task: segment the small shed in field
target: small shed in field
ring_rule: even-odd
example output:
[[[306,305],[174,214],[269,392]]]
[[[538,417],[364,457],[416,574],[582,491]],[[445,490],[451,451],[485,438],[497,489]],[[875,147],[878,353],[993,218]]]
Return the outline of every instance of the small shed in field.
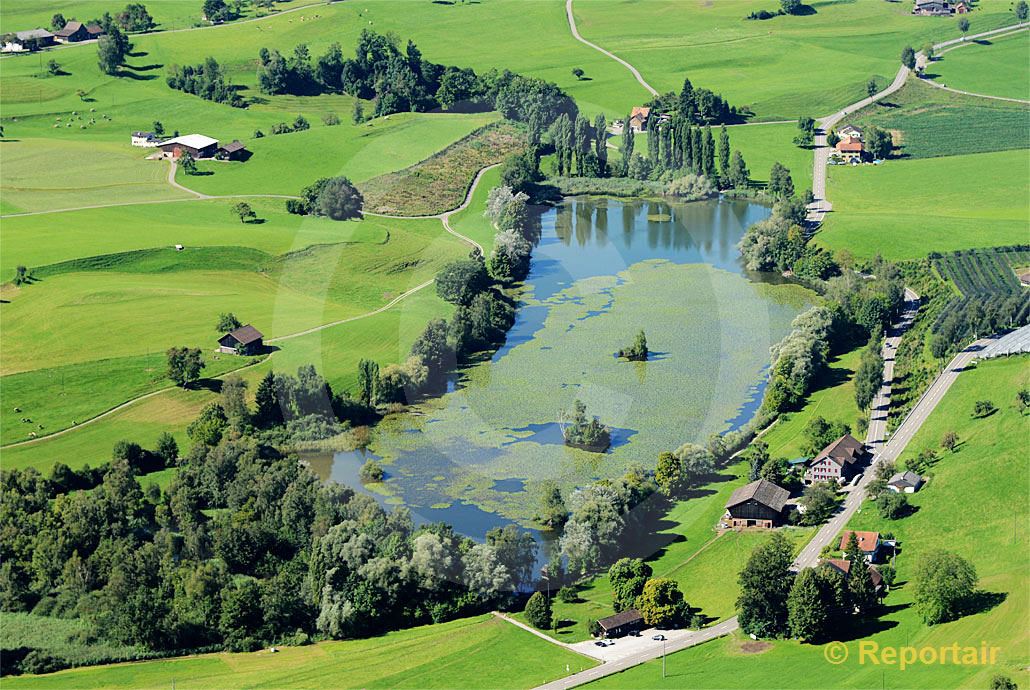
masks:
[[[221,160],[227,160],[238,161],[245,160],[250,156],[250,152],[246,148],[244,144],[238,140],[233,140],[232,142],[223,145],[219,147],[216,157]]]
[[[259,353],[263,347],[263,334],[251,325],[247,324],[225,334],[220,338],[218,351],[231,354],[238,354],[251,355]]]
[[[631,632],[641,630],[644,626],[643,618],[637,609],[628,609],[621,612],[597,621],[601,631],[601,636],[607,638],[621,637]]]

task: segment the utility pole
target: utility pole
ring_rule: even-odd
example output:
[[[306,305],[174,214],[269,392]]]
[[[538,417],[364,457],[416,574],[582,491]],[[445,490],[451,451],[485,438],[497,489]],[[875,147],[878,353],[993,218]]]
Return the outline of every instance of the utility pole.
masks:
[[[664,680],[666,677],[666,641],[663,636],[663,646],[662,669],[662,676]]]

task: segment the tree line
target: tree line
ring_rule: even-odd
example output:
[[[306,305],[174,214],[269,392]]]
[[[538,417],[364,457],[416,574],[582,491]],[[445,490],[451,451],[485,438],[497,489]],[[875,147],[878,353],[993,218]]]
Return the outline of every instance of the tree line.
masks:
[[[416,529],[406,508],[385,512],[375,501],[336,483],[322,483],[301,461],[275,444],[288,419],[334,421],[337,396],[309,366],[292,378],[270,373],[258,387],[256,407],[248,405],[242,380],[226,380],[219,401],[208,406],[187,429],[193,446],[183,455],[165,438],[154,452],[126,442],[115,448],[112,461],[101,470],[71,470],[58,463],[48,479],[34,469],[2,471],[0,481],[5,499],[0,506],[0,525],[7,536],[0,545],[0,609],[83,619],[96,637],[146,650],[167,650],[213,646],[234,650],[252,650],[271,643],[301,644],[310,639],[365,636],[398,627],[446,620],[504,605],[531,576],[535,547],[532,537],[512,526],[491,531],[480,545],[439,523]],[[178,468],[167,489],[143,484],[141,474],[156,463]],[[61,659],[48,659],[43,667],[52,670],[62,665]]]
[[[167,85],[171,88],[189,93],[204,99],[240,108],[246,106],[246,102],[228,78],[215,58],[209,56],[201,64],[180,66],[176,65],[169,66],[166,81]]]
[[[258,83],[262,93],[308,95],[323,93],[342,93],[373,102],[373,116],[409,111],[424,112],[441,108],[449,110],[498,110],[508,119],[527,121],[533,111],[543,121],[549,123],[561,113],[576,114],[575,102],[552,83],[515,74],[507,70],[491,70],[478,75],[473,69],[447,66],[426,60],[416,45],[410,39],[402,50],[395,38],[365,28],[358,39],[353,58],[345,58],[338,42],[331,45],[314,61],[306,44],[297,45],[289,56],[282,55],[278,50],[262,48],[259,54]]]

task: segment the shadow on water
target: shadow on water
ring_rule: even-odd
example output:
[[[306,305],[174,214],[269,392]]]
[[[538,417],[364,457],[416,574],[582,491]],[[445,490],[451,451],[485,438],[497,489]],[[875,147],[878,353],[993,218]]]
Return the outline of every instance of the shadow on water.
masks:
[[[337,454],[311,462],[320,475],[372,496],[385,507],[407,506],[418,524],[443,520],[468,537],[482,541],[487,531],[513,522],[496,511],[529,516],[536,510],[541,475],[526,467],[527,456],[555,458],[555,478],[563,470],[563,491],[583,485],[637,458],[626,457],[633,436],[649,432],[643,428],[612,428],[612,444],[607,453],[589,454],[570,449],[554,451],[565,444],[557,421],[545,421],[531,411],[514,417],[525,426],[498,423],[485,407],[476,408],[476,397],[493,396],[502,403],[513,382],[494,375],[493,367],[524,346],[533,347],[537,337],[559,364],[577,372],[589,365],[583,354],[546,341],[552,309],[572,303],[585,306],[572,325],[611,313],[615,299],[611,280],[596,290],[607,299],[585,301],[586,292],[566,289],[590,278],[611,278],[644,261],[661,260],[681,265],[704,264],[745,278],[751,282],[783,283],[781,277],[749,273],[743,270],[737,246],[746,227],[769,216],[769,207],[744,201],[726,200],[684,204],[659,201],[626,202],[614,200],[573,198],[539,216],[540,234],[516,319],[504,345],[489,358],[448,379],[447,395],[418,413],[377,429],[371,446],[388,460],[389,477],[382,483],[364,487],[359,479],[360,466],[375,454],[365,450]],[[767,372],[756,369],[755,383],[741,393],[740,404],[726,424],[734,430],[748,421],[760,405]],[[664,347],[645,362],[625,364],[659,376],[687,359],[682,351]],[[548,390],[589,389],[588,379],[557,379],[549,383],[536,381],[531,400],[547,400]],[[529,529],[542,545],[537,564],[545,563],[554,538],[548,533]],[[676,535],[661,534],[639,549],[648,552],[665,547]],[[658,307],[677,296],[665,293],[655,299]],[[752,338],[763,359],[768,345]],[[527,382],[541,374],[527,370],[521,374]],[[497,438],[495,443],[477,445],[480,438]]]
[[[556,422],[539,424],[530,424],[522,428],[511,429],[507,437],[512,440],[503,442],[501,446],[509,446],[520,443],[529,442],[547,445],[554,445],[565,446],[565,441],[561,426]],[[611,427],[611,443],[606,453],[611,451],[627,444],[637,431],[630,429]]]

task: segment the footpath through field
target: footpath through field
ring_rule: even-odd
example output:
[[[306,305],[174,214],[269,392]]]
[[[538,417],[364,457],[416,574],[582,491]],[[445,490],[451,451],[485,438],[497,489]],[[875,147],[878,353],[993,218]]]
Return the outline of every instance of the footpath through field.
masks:
[[[584,44],[596,50],[618,62],[627,68],[633,75],[638,82],[653,96],[659,95],[657,90],[650,85],[643,77],[636,67],[613,53],[582,37],[577,28],[574,16],[573,5],[573,0],[566,0],[566,10],[567,18],[571,32],[574,38]]]
[[[67,427],[39,437],[0,446],[0,449],[37,444],[75,431],[98,421],[139,402],[174,389],[176,386],[169,385],[125,401],[72,427]],[[434,283],[433,278],[406,291],[377,309],[344,319],[331,322],[290,334],[267,339],[265,343],[276,343],[373,316],[385,312],[412,295]],[[476,241],[454,230],[449,223],[451,215],[467,209],[484,174],[500,164],[493,164],[479,170],[470,184],[463,202],[453,209],[431,216],[420,216],[416,218],[440,218],[445,231],[484,253],[483,247]],[[238,198],[276,195],[241,195],[230,197],[214,197],[202,195],[194,191],[176,184],[176,186],[188,192],[200,195],[196,198],[211,199]],[[256,363],[249,364],[219,376],[220,378],[265,361],[272,355]],[[390,218],[414,218],[369,213],[368,215]],[[174,180],[175,165],[173,162],[169,176],[170,183]]]

